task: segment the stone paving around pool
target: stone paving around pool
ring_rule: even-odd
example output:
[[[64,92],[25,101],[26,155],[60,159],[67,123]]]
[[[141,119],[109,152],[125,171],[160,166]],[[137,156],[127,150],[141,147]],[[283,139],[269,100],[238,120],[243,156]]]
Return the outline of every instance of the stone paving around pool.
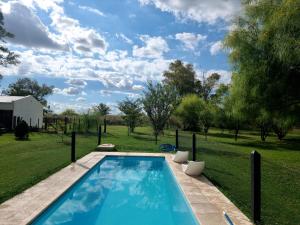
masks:
[[[154,156],[164,156],[169,164],[174,174],[190,205],[201,225],[227,225],[223,215],[225,210],[232,220],[237,225],[250,225],[252,224],[248,218],[227,198],[207,179],[203,176],[196,178],[188,176],[182,172],[181,165],[176,163],[171,160],[171,155],[162,153],[135,153],[113,152],[93,152],[66,167],[18,195],[8,200],[0,205],[0,225],[24,225],[29,223],[44,210],[73,184],[78,180],[91,168],[107,155]]]

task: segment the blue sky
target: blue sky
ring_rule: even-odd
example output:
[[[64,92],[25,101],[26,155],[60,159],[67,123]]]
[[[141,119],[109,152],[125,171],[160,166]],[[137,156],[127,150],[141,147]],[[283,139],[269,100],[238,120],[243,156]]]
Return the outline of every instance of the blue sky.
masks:
[[[53,111],[60,112],[68,107],[80,112],[84,111],[91,106],[101,102],[108,104],[117,112],[115,106],[117,102],[127,97],[136,98],[140,96],[148,79],[157,82],[161,81],[163,71],[167,69],[170,62],[176,59],[180,59],[187,63],[193,64],[199,78],[216,71],[222,75],[221,82],[229,83],[230,79],[230,68],[226,53],[222,48],[222,41],[232,26],[231,22],[233,17],[240,12],[240,0],[184,0],[96,0],[65,1],[61,0],[21,0],[17,1],[4,1],[0,2],[6,29],[15,34],[15,38],[6,40],[8,47],[21,55],[21,64],[7,68],[1,68],[1,72],[4,76],[1,85],[2,90],[19,77],[31,77],[42,83],[55,86],[54,94],[47,99]]]

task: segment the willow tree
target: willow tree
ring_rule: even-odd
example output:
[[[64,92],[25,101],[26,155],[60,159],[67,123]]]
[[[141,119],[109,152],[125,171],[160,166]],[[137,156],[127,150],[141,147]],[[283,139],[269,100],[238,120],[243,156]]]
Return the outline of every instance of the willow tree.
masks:
[[[229,33],[224,43],[230,50],[229,57],[237,77],[232,82],[232,89],[237,100],[233,107],[247,108],[252,111],[250,116],[258,122],[262,131],[266,129],[265,125],[275,115],[279,115],[278,118],[285,118],[296,114],[299,120],[300,102],[300,29],[300,6],[298,1],[284,0],[248,0],[244,2],[245,13],[236,19],[235,26],[236,28]]]

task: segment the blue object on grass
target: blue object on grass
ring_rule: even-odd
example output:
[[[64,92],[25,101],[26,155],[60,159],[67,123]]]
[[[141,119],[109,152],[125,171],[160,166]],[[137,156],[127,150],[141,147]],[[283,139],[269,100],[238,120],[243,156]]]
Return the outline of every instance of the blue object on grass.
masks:
[[[176,150],[176,146],[169,144],[161,144],[159,147],[160,150],[165,152],[169,152],[174,151]]]

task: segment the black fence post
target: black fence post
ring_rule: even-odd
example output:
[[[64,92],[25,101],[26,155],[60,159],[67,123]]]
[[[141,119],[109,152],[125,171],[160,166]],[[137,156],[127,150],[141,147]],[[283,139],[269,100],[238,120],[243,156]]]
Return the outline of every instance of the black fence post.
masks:
[[[13,130],[16,126],[16,116],[13,116]]]
[[[261,158],[260,154],[256,151],[252,151],[251,154],[251,200],[251,204],[252,218],[255,223],[260,222],[261,218]]]
[[[67,134],[67,122],[68,118],[66,116],[64,119],[64,134]]]
[[[180,148],[179,147],[178,138],[178,129],[176,129],[176,140],[175,144],[176,142],[175,146],[176,144],[176,149]]]
[[[193,133],[193,137],[192,148],[192,160],[195,161],[196,161],[196,135],[197,134]]]
[[[78,132],[80,132],[80,117],[78,120]]]
[[[106,130],[107,122],[105,117],[104,122],[104,132],[106,135]]]
[[[71,149],[71,162],[76,162],[75,151],[76,136],[76,132],[73,131],[72,134]]]
[[[47,132],[48,126],[48,118],[46,116],[45,121],[45,129]]]
[[[39,130],[39,119],[38,117],[38,121],[37,126]]]
[[[101,124],[98,129],[98,145],[102,144],[101,143]]]

